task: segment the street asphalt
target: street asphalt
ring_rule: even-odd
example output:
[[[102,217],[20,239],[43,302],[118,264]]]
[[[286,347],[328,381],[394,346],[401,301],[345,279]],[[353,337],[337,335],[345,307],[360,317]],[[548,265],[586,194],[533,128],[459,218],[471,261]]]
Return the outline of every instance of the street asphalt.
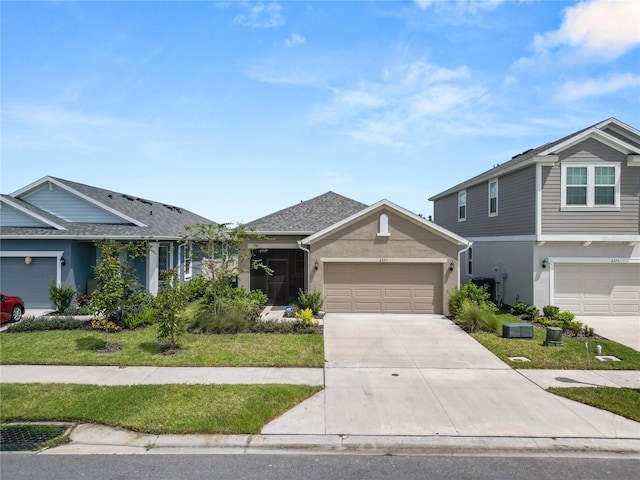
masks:
[[[323,390],[266,425],[260,435],[148,435],[95,425],[78,425],[71,433],[71,443],[42,452],[47,454],[104,453],[257,453],[267,451],[333,453],[525,455],[620,455],[640,459],[640,424],[605,411],[561,398],[544,391],[548,386],[607,386],[640,388],[640,371],[621,371],[513,370],[447,319],[438,315],[327,314],[324,324],[326,369],[111,367],[42,366],[0,365],[1,383],[51,382],[111,385],[178,383],[284,383],[324,385]]]

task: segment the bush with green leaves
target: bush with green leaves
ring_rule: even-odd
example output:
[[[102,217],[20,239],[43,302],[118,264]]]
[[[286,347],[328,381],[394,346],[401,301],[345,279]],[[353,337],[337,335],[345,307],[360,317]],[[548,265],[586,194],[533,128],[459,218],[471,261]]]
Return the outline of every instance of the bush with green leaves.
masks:
[[[300,310],[294,315],[302,322],[305,323],[317,323],[317,320],[316,320],[313,315],[313,311],[309,308],[304,309]]]
[[[460,289],[456,289],[450,296],[449,303],[449,309],[450,313],[453,317],[457,318],[464,302],[466,300],[479,306],[483,306],[488,310],[495,312],[497,310],[494,304],[490,300],[490,293],[482,286],[470,282],[463,285]]]
[[[559,313],[558,314],[555,319],[560,321],[566,324],[568,324],[574,321],[575,319],[575,314],[569,311],[563,311]]]
[[[317,315],[321,310],[324,300],[322,297],[322,293],[318,291],[314,291],[310,292],[299,289],[296,305],[300,310],[310,309],[313,315]]]
[[[72,317],[64,316],[53,316],[49,317],[24,317],[19,323],[13,324],[8,327],[7,332],[13,333],[41,331],[58,330],[73,330],[87,328],[87,323]]]
[[[248,330],[252,333],[259,333],[272,334],[276,333],[281,334],[318,334],[318,327],[317,322],[303,322],[298,319],[289,320],[273,319],[258,319],[250,324],[250,329]]]
[[[518,302],[514,308],[511,310],[514,315],[520,316],[525,319],[531,320],[535,320],[539,316],[539,312],[538,308],[533,305],[530,305],[523,302]]]
[[[146,326],[154,324],[157,320],[158,316],[158,311],[154,308],[148,308],[137,313],[130,313],[124,316],[121,321],[121,324],[123,328],[131,330],[141,326]]]
[[[69,311],[72,302],[76,294],[76,289],[71,286],[72,285],[64,284],[58,286],[55,280],[53,280],[50,285],[49,290],[49,298],[58,312],[65,312]]]
[[[205,306],[196,312],[196,313],[189,323],[187,330],[193,333],[218,334],[232,334],[241,333],[249,331],[250,322],[246,317],[245,312],[242,308],[234,307],[224,309],[221,314],[209,306]]]
[[[560,311],[559,307],[551,305],[547,305],[543,307],[543,313],[544,317],[545,317],[552,320],[556,320],[558,319],[558,315]]]
[[[193,277],[187,282],[182,286],[187,294],[188,302],[192,302],[196,300],[204,297],[207,291],[208,283],[206,279],[202,274],[197,276]]]

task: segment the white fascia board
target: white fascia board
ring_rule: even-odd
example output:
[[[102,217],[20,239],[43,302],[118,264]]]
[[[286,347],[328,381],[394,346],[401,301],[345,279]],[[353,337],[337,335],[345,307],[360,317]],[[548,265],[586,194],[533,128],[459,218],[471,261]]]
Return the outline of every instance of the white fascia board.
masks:
[[[640,263],[640,257],[549,257],[548,260],[552,265],[557,263],[566,264],[623,264],[627,263],[632,264]],[[612,258],[617,261],[612,262]]]
[[[545,155],[540,154],[533,157],[532,162],[537,165],[548,166],[552,166],[559,161],[559,156],[551,154]]]
[[[538,155],[542,156],[556,153],[567,149],[589,138],[592,138],[622,153],[628,154],[637,152],[638,148],[631,145],[615,137],[610,135],[595,127],[593,127],[568,139],[564,142],[549,148]]]
[[[631,126],[624,123],[613,117],[612,117],[595,126],[597,128],[602,129],[613,126],[618,128],[612,128],[621,134],[629,137],[632,135],[640,138],[640,131]]]
[[[488,242],[534,242],[539,238],[534,235],[504,235],[506,236],[484,237],[469,237],[469,241],[473,243]]]
[[[326,263],[399,263],[422,264],[448,264],[451,260],[445,257],[421,258],[414,257],[410,258],[389,258],[367,257],[321,257],[319,262]]]
[[[51,183],[68,192],[94,205],[95,206],[108,212],[139,227],[147,227],[147,225],[141,222],[86,195],[66,185],[51,177],[47,176],[11,194],[11,196],[19,198],[23,195],[44,186],[48,183]]]
[[[313,234],[313,231],[273,231],[251,230],[246,230],[250,233],[261,235],[285,236],[308,236]]]
[[[541,235],[536,238],[536,241],[553,242],[633,242],[631,243],[640,242],[640,235],[594,235],[572,234],[568,234],[566,235]]]
[[[22,251],[0,251],[0,257],[7,257],[11,258],[20,257],[31,257],[54,258],[60,258],[64,255],[64,251],[58,251],[36,250],[24,250]]]
[[[0,197],[0,202],[3,202],[21,212],[35,219],[60,231],[66,231],[67,229],[60,225],[38,214],[33,212],[14,202],[5,197]]]
[[[630,154],[627,157],[627,166],[632,167],[636,167],[640,166],[640,155]]]
[[[2,234],[2,240],[72,240],[95,241],[106,239],[122,241],[179,241],[179,239],[175,237],[147,237],[118,235],[68,235],[64,234],[58,235],[45,234],[25,235],[8,235]]]
[[[301,243],[307,245],[325,236],[331,232],[350,224],[378,209],[386,207],[396,212],[417,224],[425,227],[443,238],[461,245],[468,245],[469,241],[448,230],[413,213],[385,199],[383,199],[347,218],[340,221],[316,233],[301,240]]]

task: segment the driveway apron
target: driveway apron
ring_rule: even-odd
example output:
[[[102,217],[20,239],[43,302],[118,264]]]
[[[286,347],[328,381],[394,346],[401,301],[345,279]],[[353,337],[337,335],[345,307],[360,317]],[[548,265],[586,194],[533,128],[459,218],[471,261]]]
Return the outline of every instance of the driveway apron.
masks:
[[[263,434],[303,434],[366,435],[564,437],[606,438],[640,438],[640,424],[609,413],[549,394],[501,361],[445,317],[439,315],[387,314],[326,314],[324,326],[325,348],[325,389],[264,427]]]

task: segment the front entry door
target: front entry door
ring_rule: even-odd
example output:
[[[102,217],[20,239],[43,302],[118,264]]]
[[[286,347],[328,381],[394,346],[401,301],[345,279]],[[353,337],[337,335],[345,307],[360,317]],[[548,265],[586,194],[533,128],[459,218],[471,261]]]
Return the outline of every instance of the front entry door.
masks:
[[[273,304],[287,304],[287,289],[288,285],[287,281],[288,265],[288,260],[284,259],[268,259],[267,262],[268,267],[273,270],[273,274],[267,278],[267,293],[268,297]]]

